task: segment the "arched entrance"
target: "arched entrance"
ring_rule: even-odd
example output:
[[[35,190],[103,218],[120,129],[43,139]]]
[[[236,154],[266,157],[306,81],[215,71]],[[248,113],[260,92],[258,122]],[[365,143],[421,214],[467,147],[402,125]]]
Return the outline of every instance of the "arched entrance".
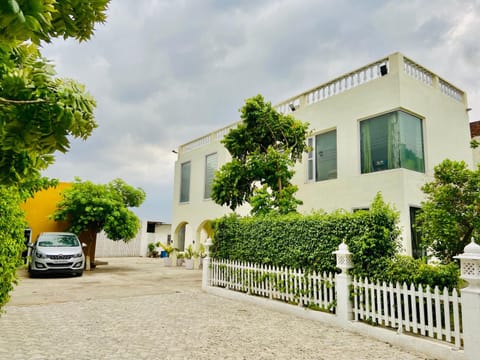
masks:
[[[185,240],[187,236],[188,230],[188,223],[186,222],[181,222],[177,227],[174,234],[174,238],[173,247],[177,248],[180,252],[185,250]]]
[[[210,220],[206,220],[201,223],[197,229],[196,238],[198,243],[197,248],[201,245],[199,244],[205,244],[208,238],[213,236],[212,221]]]

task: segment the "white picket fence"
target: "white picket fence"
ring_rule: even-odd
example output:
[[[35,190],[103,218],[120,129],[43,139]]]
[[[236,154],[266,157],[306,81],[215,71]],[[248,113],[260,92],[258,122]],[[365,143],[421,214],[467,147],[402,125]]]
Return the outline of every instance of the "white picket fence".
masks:
[[[382,326],[394,328],[401,332],[408,332],[437,339],[451,343],[458,349],[462,346],[463,336],[461,329],[461,305],[460,296],[455,288],[451,295],[446,287],[441,292],[437,286],[433,290],[428,286],[415,288],[414,284],[410,286],[397,284],[395,285],[383,283],[369,283],[368,279],[359,280],[353,279],[354,307],[354,319]]]
[[[335,297],[334,278],[331,274],[311,272],[294,269],[223,260],[211,259],[210,263],[209,286],[221,287],[254,295],[282,301],[303,306],[335,313]]]
[[[409,333],[428,337],[452,344],[457,350],[463,347],[463,337],[461,319],[461,299],[456,289],[450,294],[446,288],[441,292],[436,286],[432,291],[429,286],[419,287],[396,284],[371,283],[366,279],[361,280],[353,279],[351,288],[344,293],[352,300],[347,311],[352,311],[354,320],[377,326],[395,329],[399,332]],[[217,259],[210,259],[210,265],[208,269],[208,286],[223,288],[298,305],[339,315],[336,307],[338,292],[335,291],[335,276],[331,274],[311,272],[302,270]]]

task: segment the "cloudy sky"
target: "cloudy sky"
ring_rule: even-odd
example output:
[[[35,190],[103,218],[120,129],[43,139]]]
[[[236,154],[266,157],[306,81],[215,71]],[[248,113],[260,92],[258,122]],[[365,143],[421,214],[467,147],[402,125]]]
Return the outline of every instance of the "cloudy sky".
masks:
[[[171,221],[173,185],[173,167],[177,156],[171,152],[182,144],[238,120],[238,110],[247,98],[260,93],[275,104],[298,93],[395,52],[399,51],[467,92],[470,106],[470,121],[480,120],[480,0],[243,0],[112,0],[106,25],[98,26],[94,38],[86,43],[59,40],[44,47],[43,55],[55,62],[59,76],[73,78],[85,84],[97,101],[96,118],[99,126],[87,141],[74,141],[68,154],[58,154],[56,163],[44,174],[70,182],[75,176],[98,183],[105,183],[115,178],[121,178],[131,185],[143,188],[147,194],[146,202],[135,212],[144,220]]]

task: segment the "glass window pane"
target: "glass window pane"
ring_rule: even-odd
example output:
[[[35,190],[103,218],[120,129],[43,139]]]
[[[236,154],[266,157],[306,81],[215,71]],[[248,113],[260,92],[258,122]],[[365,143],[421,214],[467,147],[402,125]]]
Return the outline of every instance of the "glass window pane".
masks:
[[[307,143],[308,147],[312,150],[308,152],[307,159],[307,179],[310,180],[314,180],[314,162],[313,164],[314,158],[314,147],[313,138],[308,138]]]
[[[191,165],[190,161],[185,163],[181,164],[181,173],[180,194],[180,202],[187,202],[189,201],[190,179]]]
[[[424,164],[423,141],[422,123],[421,120],[405,112],[399,112],[400,122],[400,150],[401,166],[404,168],[420,172],[424,172]]]
[[[403,167],[409,169],[417,171],[424,172],[423,147],[422,124],[421,120],[411,115],[401,111],[393,112],[360,122],[361,146],[361,172],[366,173]]]
[[[327,133],[321,134],[316,136],[315,150],[316,160],[316,181],[331,179],[337,178],[337,153],[336,134],[336,130]]]
[[[212,185],[215,173],[217,169],[217,153],[207,155],[205,159],[205,178],[204,185],[205,183],[204,192],[204,198],[207,199],[211,197]]]
[[[422,244],[422,236],[420,230],[416,226],[417,219],[419,214],[421,210],[420,208],[410,207],[410,227],[411,235],[412,257],[417,259],[422,258],[426,256],[426,250]]]

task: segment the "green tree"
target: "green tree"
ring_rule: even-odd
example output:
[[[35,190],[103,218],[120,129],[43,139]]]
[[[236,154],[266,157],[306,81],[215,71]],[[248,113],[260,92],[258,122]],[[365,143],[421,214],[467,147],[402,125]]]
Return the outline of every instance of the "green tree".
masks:
[[[77,178],[71,187],[62,192],[62,197],[52,217],[57,221],[68,221],[68,230],[79,235],[80,239],[88,245],[84,253],[89,256],[92,264],[94,263],[96,236],[100,231],[104,230],[110,239],[127,241],[135,237],[140,228],[140,222],[138,218],[128,207],[139,207],[145,199],[145,193],[142,189],[133,187],[127,184],[122,179],[117,179],[107,184],[95,184],[89,181],[82,181]]]
[[[106,20],[106,11],[110,0],[5,0],[0,3],[0,43],[12,44],[29,40],[38,45],[41,41],[50,42],[52,38],[60,37],[67,38],[71,37],[81,41],[90,39],[94,32],[95,23],[104,23]]]
[[[96,126],[93,115],[95,100],[85,91],[84,86],[74,81],[56,78],[53,65],[42,56],[39,49],[43,42],[49,42],[55,37],[74,38],[80,41],[88,40],[92,35],[96,24],[105,22],[108,0],[1,0],[0,5],[0,269],[0,308],[8,299],[8,294],[15,282],[15,272],[20,260],[20,254],[24,247],[23,233],[25,225],[23,213],[20,208],[20,203],[35,192],[55,184],[56,181],[40,177],[40,172],[53,162],[54,151],[66,152],[69,147],[69,137],[86,139]]]
[[[452,262],[453,256],[462,253],[464,248],[470,241],[472,236],[476,237],[480,236],[480,166],[475,170],[469,169],[465,162],[446,159],[434,168],[434,180],[424,185],[422,189],[426,196],[426,200],[422,204],[422,211],[419,217],[419,224],[424,243],[432,250],[433,254],[444,263]]]
[[[12,187],[0,186],[0,279],[0,310],[5,303],[9,300],[9,293],[13,288],[13,286],[16,282],[16,268],[22,264],[21,253],[24,249],[24,230],[26,223],[24,218],[24,214],[19,205],[21,201],[18,190]]]
[[[241,121],[237,128],[231,130],[222,141],[232,157],[231,161],[223,165],[221,169],[216,173],[212,188],[212,200],[221,205],[227,205],[233,210],[247,202],[252,206],[252,214],[256,215],[265,214],[275,211],[282,214],[296,211],[296,207],[303,202],[293,197],[298,188],[290,182],[294,173],[292,169],[295,162],[301,160],[302,154],[307,149],[306,142],[308,124],[297,120],[293,116],[281,114],[274,109],[270,102],[266,102],[260,94],[247,100],[241,111]]]
[[[84,86],[72,80],[57,78],[52,64],[42,56],[39,49],[42,41],[50,42],[53,37],[75,38],[81,41],[91,38],[96,23],[105,21],[105,13],[109,0],[66,0],[62,1],[48,0],[10,0],[0,2],[0,184],[15,184],[40,176],[40,172],[54,161],[54,151],[66,152],[69,148],[69,137],[86,139],[97,125],[94,119],[95,100],[86,92]]]

